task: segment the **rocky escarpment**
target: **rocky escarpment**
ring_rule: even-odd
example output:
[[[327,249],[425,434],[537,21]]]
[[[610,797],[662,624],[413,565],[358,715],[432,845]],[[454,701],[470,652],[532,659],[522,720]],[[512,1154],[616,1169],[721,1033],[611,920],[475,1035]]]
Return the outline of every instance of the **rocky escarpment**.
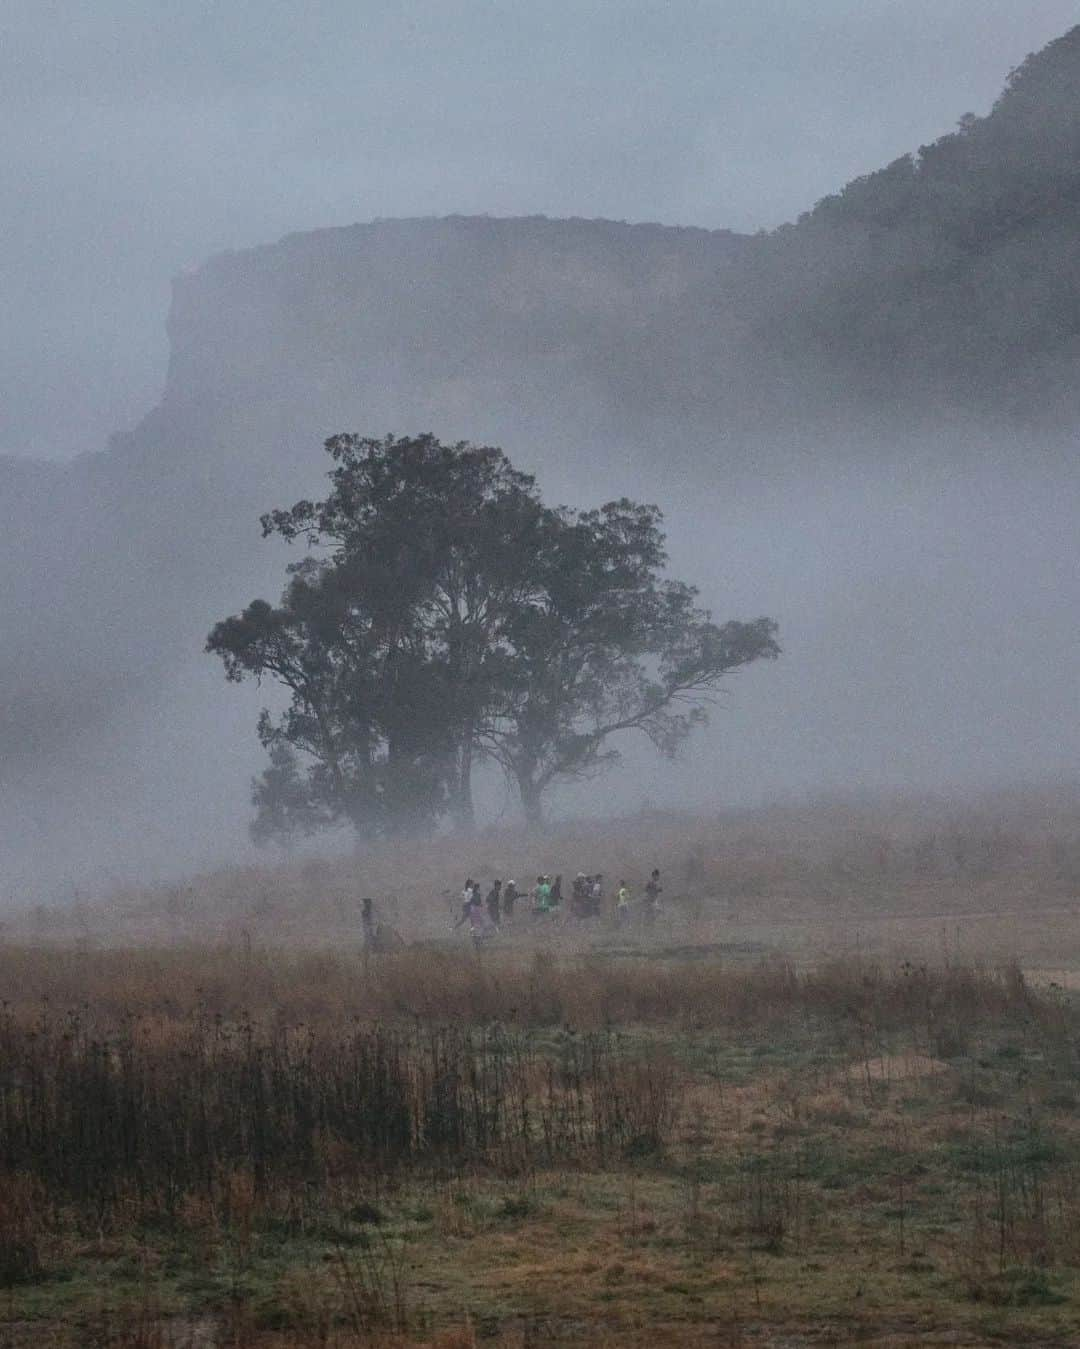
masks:
[[[585,220],[450,218],[380,222],[294,236],[272,246],[222,256],[176,282],[169,328],[172,351],[166,390],[155,424],[163,428],[178,421],[218,444],[233,434],[248,440],[253,419],[278,437],[312,438],[345,427],[440,426],[446,434],[519,443],[549,439],[576,420],[581,433],[604,433],[642,364],[655,358],[648,347],[656,324],[745,255],[751,241],[728,232]]]
[[[437,429],[443,436],[502,441],[525,459],[552,464],[609,435],[629,352],[640,349],[654,317],[740,257],[746,242],[729,233],[599,221],[453,219],[382,222],[292,236],[278,244],[220,256],[176,281],[168,326],[172,354],[162,402],[131,432],[115,436],[107,449],[64,466],[0,459],[0,561],[7,581],[1,600],[4,757],[41,752],[157,680],[177,660],[197,651],[208,619],[246,588],[277,584],[279,563],[260,542],[257,514],[294,494],[317,490],[321,477],[320,441],[335,430]]]

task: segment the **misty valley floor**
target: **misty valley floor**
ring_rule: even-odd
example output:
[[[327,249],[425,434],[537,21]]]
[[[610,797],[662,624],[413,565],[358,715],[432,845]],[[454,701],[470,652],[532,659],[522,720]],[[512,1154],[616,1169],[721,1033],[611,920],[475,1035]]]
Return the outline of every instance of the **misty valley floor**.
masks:
[[[0,1345],[201,1349],[384,1345],[1074,1344],[1080,1342],[1080,922],[1073,835],[1039,811],[928,830],[925,817],[852,823],[776,815],[719,831],[710,822],[640,824],[597,837],[488,841],[489,869],[507,870],[499,850],[589,846],[610,874],[642,874],[654,858],[672,878],[689,851],[696,880],[669,883],[667,913],[656,932],[518,922],[482,954],[450,931],[434,868],[466,869],[452,842],[413,854],[407,876],[398,856],[365,858],[364,876],[397,875],[400,889],[387,900],[408,944],[393,956],[363,957],[348,900],[361,887],[355,860],[207,877],[186,887],[122,896],[99,909],[15,919],[0,950]]]
[[[867,967],[802,985],[791,973],[729,975],[722,1006],[703,1005],[696,1027],[682,1008],[618,1032],[621,1055],[660,1071],[622,1088],[665,1097],[640,1111],[646,1126],[605,1148],[585,1130],[548,1149],[539,1118],[534,1155],[490,1145],[381,1161],[328,1133],[318,1144],[314,1173],[300,1176],[266,1151],[250,1136],[251,1163],[206,1154],[213,1176],[167,1198],[158,1178],[129,1174],[90,1197],[76,1195],[28,1153],[2,1206],[0,1342],[13,1345],[471,1343],[538,1344],[1076,1343],[1080,1333],[1080,1067],[1075,1050],[1080,1011],[1066,994],[1034,995],[1019,977],[972,970],[880,972]],[[556,1081],[538,1084],[539,1095],[559,1095],[579,1044],[604,1031],[571,1030],[558,1023],[524,1027],[531,1074],[555,1064]],[[44,1097],[56,1082],[83,1101],[92,1140],[95,1083],[77,1054],[58,1072],[56,1041],[34,1084]],[[8,1021],[4,1143],[13,1148],[12,1072],[26,1084],[44,1032],[32,1023],[20,1056]],[[164,1021],[157,1017],[142,1039],[115,1041],[129,1087],[141,1055],[169,1054]],[[186,1014],[169,1020],[190,1057],[192,1028]],[[153,1090],[136,1085],[152,1115]]]

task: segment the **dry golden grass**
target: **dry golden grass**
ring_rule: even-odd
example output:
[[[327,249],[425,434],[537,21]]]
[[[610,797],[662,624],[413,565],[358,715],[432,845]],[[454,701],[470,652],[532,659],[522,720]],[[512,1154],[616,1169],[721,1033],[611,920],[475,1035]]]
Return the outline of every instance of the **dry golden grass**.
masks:
[[[404,1349],[408,1346],[705,1345],[1080,1343],[1080,1076],[1073,985],[1080,981],[1080,799],[1061,792],[950,805],[931,801],[776,809],[703,818],[650,817],[558,829],[538,840],[508,833],[216,872],[183,885],[120,893],[99,903],[13,915],[0,937],[0,1126],[10,1166],[0,1161],[0,1251],[9,1263],[0,1344],[25,1349]],[[600,870],[638,889],[654,864],[664,870],[665,912],[654,932],[571,922],[537,925],[524,912],[482,953],[449,927],[463,878]],[[387,1090],[415,1112],[396,1154],[366,1146],[366,1095]],[[364,958],[357,901],[368,893],[410,945],[395,955]],[[535,1112],[527,1129],[503,1133],[493,1106],[507,1088]],[[408,1257],[409,1315],[402,1331],[391,1313],[394,1261]],[[452,1145],[430,1146],[421,1123],[439,1109],[455,1121]],[[176,1164],[140,1152],[152,1137],[166,1138]],[[350,1278],[386,1302],[378,1324]],[[589,1069],[590,1035],[615,1055]],[[615,1106],[634,1124],[610,1131]],[[85,1145],[87,1168],[69,1165]]]
[[[0,1306],[0,1344],[126,1349],[387,1349],[460,1343],[640,1346],[845,1343],[1071,1343],[1080,1326],[1072,1299],[1080,1290],[1076,1009],[1061,996],[1033,994],[1017,968],[883,966],[870,960],[810,966],[534,958],[513,953],[404,954],[371,963],[323,952],[225,948],[69,952],[8,948],[0,958],[0,979],[21,991],[0,1041],[0,1153],[19,1157],[18,1194],[0,1225],[9,1256],[28,1235],[40,1248]],[[506,1151],[485,1123],[487,1142],[415,1147],[392,1164],[364,1148],[364,1126],[333,1103],[372,1059],[348,1057],[351,1036],[371,1034],[374,1021],[401,1028],[406,1039],[361,1042],[421,1049],[404,1075],[372,1075],[372,1091],[397,1083],[410,1098],[439,1059],[445,1082],[430,1099],[479,1124],[505,1089],[534,1093],[533,1149]],[[595,1148],[586,1124],[599,1088],[624,1094],[660,1125],[644,1152],[636,1125],[614,1151]],[[563,1026],[600,1024],[616,1009],[627,1075],[579,1085],[588,1036]],[[476,1023],[515,1013],[510,1077],[490,1077],[490,1043]],[[113,1160],[98,1174],[69,1164],[80,1138]],[[394,1330],[395,1270],[404,1271],[407,1331]],[[196,981],[212,971],[222,1003],[210,1007]],[[43,1116],[68,1132],[58,1150],[36,1123]],[[175,1165],[141,1151],[158,1137],[175,1153]],[[433,1042],[435,1021],[475,1030]],[[484,1074],[471,1069],[469,1043],[486,1045]],[[238,1105],[239,1132],[220,1128]],[[70,997],[79,1025],[64,1027]],[[546,1143],[553,1126],[567,1142]]]
[[[341,1027],[356,1022],[475,1026],[498,1022],[514,1028],[561,1026],[584,1030],[654,1025],[696,1030],[783,1021],[793,1013],[873,1017],[876,1024],[951,1011],[969,1021],[1033,1000],[1018,966],[952,961],[916,965],[861,957],[802,966],[774,957],[751,964],[712,959],[619,959],[596,953],[554,955],[546,951],[435,951],[417,947],[381,957],[276,948],[186,947],[87,950],[0,946],[0,985],[9,990],[4,1017],[25,1027],[73,1016],[83,1029],[107,1035],[126,1028],[161,1047],[171,1042],[171,1027],[216,1017],[280,1029]]]

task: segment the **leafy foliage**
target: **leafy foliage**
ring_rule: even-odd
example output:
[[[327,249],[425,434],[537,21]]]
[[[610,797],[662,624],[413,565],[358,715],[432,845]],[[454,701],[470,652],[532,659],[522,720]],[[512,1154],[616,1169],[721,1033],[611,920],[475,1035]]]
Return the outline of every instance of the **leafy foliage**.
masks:
[[[340,434],[325,444],[334,462],[329,496],[264,515],[263,532],[305,542],[313,552],[288,568],[290,579],[278,608],[260,599],[213,627],[206,648],[223,660],[229,680],[268,676],[288,690],[291,702],[277,719],[264,710],[257,728],[272,763],[255,788],[257,838],[347,820],[362,834],[424,829],[449,807],[466,826],[472,819],[471,772],[476,755],[490,755],[516,783],[529,819],[539,819],[542,793],[557,781],[599,770],[616,756],[608,738],[620,731],[638,729],[670,755],[705,716],[705,705],[720,677],[754,660],[779,654],[772,620],[714,625],[689,585],[660,577],[666,560],[659,509],[621,500],[584,513],[544,506],[532,477],[517,471],[499,449],[443,444],[430,435],[374,440]]]
[[[541,794],[553,783],[600,770],[618,759],[610,738],[620,731],[639,730],[663,753],[673,755],[694,726],[707,720],[705,705],[722,676],[756,659],[776,657],[775,624],[769,619],[715,626],[708,613],[696,606],[697,590],[684,583],[659,577],[666,560],[659,509],[623,500],[581,513],[561,512],[537,561],[540,586],[535,600],[510,618],[502,700],[484,736],[484,744],[517,784],[528,816],[539,818]]]

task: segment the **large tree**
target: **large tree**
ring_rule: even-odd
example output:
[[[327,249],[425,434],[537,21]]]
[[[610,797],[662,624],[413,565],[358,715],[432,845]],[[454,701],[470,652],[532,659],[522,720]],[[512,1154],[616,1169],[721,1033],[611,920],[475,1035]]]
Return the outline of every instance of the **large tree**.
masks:
[[[544,506],[533,478],[516,470],[500,450],[466,444],[444,445],[432,437],[370,439],[341,434],[325,442],[333,463],[329,496],[264,515],[263,532],[308,543],[309,555],[289,567],[289,582],[278,607],[261,600],[213,627],[206,648],[223,659],[229,679],[270,678],[289,691],[289,707],[276,719],[264,710],[257,728],[272,762],[255,789],[259,834],[348,820],[361,834],[424,828],[448,808],[463,828],[472,825],[472,767],[478,755],[494,759],[517,786],[528,820],[540,821],[544,791],[559,781],[596,772],[618,755],[611,739],[620,731],[639,730],[670,754],[700,721],[721,677],[754,660],[778,654],[771,620],[717,625],[697,606],[694,588],[666,578],[660,511],[624,500],[584,513]]]
[[[264,708],[258,722],[258,735],[272,761],[253,791],[258,813],[253,831],[257,838],[299,830],[305,832],[347,820],[361,836],[420,829],[434,822],[446,801],[443,762],[453,743],[444,715],[445,671],[427,657],[421,637],[388,625],[370,600],[359,570],[350,563],[308,558],[290,568],[292,576],[278,607],[256,599],[240,614],[215,625],[206,648],[222,658],[229,680],[270,678],[289,692],[290,702],[277,718]]]
[[[290,568],[293,581],[276,611],[261,601],[213,628],[207,648],[224,659],[230,679],[268,675],[291,690],[291,709],[276,723],[265,713],[259,725],[263,743],[293,744],[311,763],[311,786],[323,802],[339,802],[338,814],[357,824],[388,814],[393,794],[404,803],[418,790],[431,811],[446,803],[462,828],[472,826],[472,764],[495,684],[491,671],[505,617],[531,597],[533,564],[548,517],[532,477],[516,471],[500,450],[463,444],[443,445],[434,436],[369,438],[341,434],[328,440],[331,491],[323,501],[305,500],[262,517],[263,534],[305,541],[315,554]]]

